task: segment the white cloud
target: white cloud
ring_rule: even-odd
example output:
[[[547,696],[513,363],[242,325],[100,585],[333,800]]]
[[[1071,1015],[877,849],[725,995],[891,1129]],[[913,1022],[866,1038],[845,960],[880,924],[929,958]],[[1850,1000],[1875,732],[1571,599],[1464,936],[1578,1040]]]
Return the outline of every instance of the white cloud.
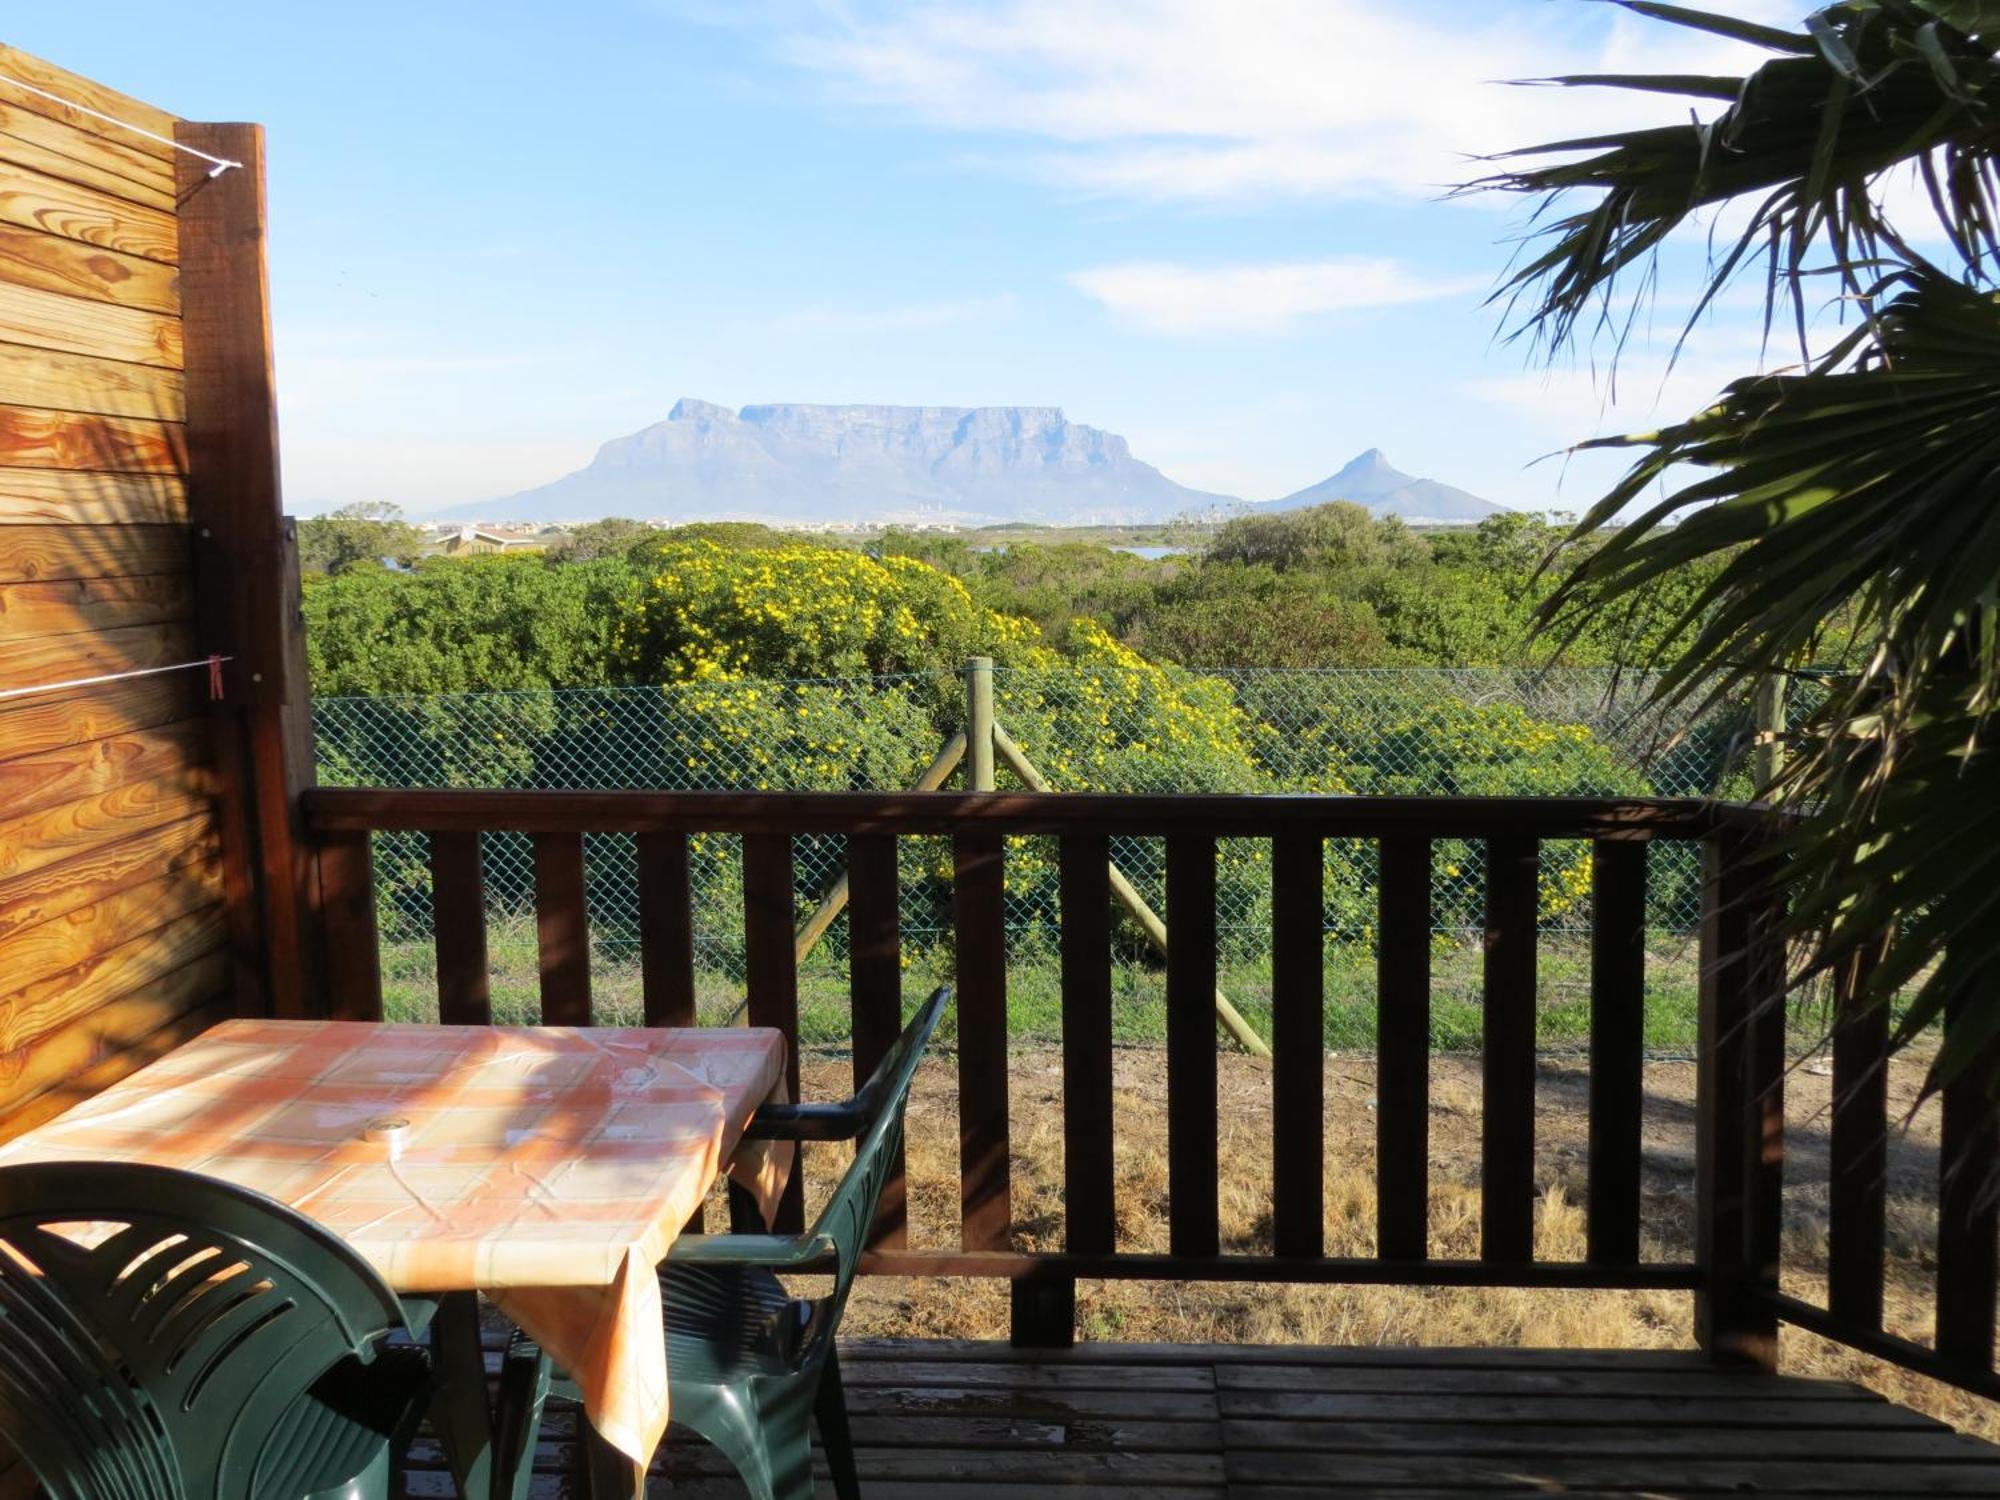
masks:
[[[1485,280],[1434,280],[1418,275],[1394,260],[1377,258],[1238,265],[1207,268],[1162,262],[1113,265],[1079,271],[1069,278],[1073,285],[1101,302],[1115,317],[1149,330],[1174,335],[1282,331],[1306,319],[1349,310],[1431,300],[1481,288]]]
[[[1027,159],[1049,175],[1081,187],[1150,199],[1221,200],[1278,194],[1396,195],[1431,192],[1473,174],[1467,156],[1543,139],[1570,138],[1607,124],[1684,119],[1687,102],[1585,91],[1505,88],[1493,81],[1627,65],[1660,71],[1728,71],[1765,55],[1744,46],[1651,22],[1579,4],[1410,5],[1404,0],[892,0],[872,12],[792,34],[789,58],[832,79],[847,100],[894,109],[948,130],[1010,133],[1030,141]],[[1796,20],[1788,0],[1737,0],[1734,13]]]

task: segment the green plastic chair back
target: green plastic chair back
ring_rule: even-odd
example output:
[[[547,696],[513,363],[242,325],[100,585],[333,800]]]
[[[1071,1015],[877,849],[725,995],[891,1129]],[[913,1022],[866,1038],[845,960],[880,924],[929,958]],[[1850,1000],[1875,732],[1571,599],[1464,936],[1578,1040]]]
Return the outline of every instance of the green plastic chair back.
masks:
[[[285,1418],[319,1377],[348,1356],[369,1356],[378,1340],[405,1322],[394,1292],[340,1240],[272,1198],[210,1178],[167,1168],[88,1162],[0,1167],[0,1427],[34,1471],[51,1500],[291,1500],[260,1492],[257,1480]],[[71,1238],[52,1226],[98,1225],[97,1236]]]
[[[854,1160],[829,1198],[810,1232],[833,1245],[835,1264],[834,1284],[814,1320],[814,1342],[831,1339],[850,1290],[890,1173],[901,1157],[908,1100],[916,1071],[951,998],[950,989],[940,988],[925,1001],[878,1065],[856,1099],[864,1121]]]

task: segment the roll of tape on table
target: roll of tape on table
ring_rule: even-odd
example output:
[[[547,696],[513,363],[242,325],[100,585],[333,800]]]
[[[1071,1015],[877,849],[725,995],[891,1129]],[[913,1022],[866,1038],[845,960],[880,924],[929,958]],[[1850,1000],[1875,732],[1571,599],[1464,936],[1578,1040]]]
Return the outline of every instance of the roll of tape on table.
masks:
[[[411,1126],[409,1120],[399,1117],[387,1117],[370,1121],[364,1130],[365,1137],[384,1146],[390,1161],[398,1159],[409,1138]]]

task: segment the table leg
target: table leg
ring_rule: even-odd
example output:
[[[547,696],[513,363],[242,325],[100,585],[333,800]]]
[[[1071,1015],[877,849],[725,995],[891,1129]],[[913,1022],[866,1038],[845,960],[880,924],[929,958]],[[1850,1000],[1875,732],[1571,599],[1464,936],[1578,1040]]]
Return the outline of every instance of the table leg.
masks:
[[[435,1379],[429,1417],[461,1495],[469,1500],[494,1500],[495,1421],[487,1393],[476,1292],[452,1292],[441,1296],[431,1332]]]

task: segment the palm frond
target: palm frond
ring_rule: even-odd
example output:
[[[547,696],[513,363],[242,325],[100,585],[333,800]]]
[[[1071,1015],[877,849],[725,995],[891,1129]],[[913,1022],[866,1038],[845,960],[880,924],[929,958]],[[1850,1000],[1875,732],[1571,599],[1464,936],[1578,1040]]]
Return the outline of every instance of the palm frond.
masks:
[[[2000,200],[2000,63],[1976,31],[1986,27],[1985,6],[1947,4],[1944,0],[1849,0],[1817,13],[1796,33],[1677,6],[1615,0],[1628,10],[1755,45],[1777,54],[1745,77],[1584,75],[1544,81],[1557,85],[1665,92],[1729,103],[1711,119],[1555,142],[1491,158],[1510,165],[1459,190],[1525,193],[1543,199],[1541,221],[1494,297],[1506,308],[1512,337],[1529,336],[1551,354],[1573,342],[1596,308],[1595,326],[1615,328],[1637,314],[1644,285],[1621,317],[1614,299],[1622,277],[1654,256],[1680,229],[1708,209],[1737,200],[1752,205],[1745,223],[1712,257],[1696,315],[1749,264],[1763,263],[1769,312],[1786,295],[1804,337],[1804,281],[1820,252],[1857,293],[1871,266],[1924,260],[1877,200],[1880,181],[1901,166],[1919,173],[1930,209],[1955,253],[1976,272],[2000,253],[1994,204]],[[1555,211],[1578,195],[1590,200],[1570,213]]]

